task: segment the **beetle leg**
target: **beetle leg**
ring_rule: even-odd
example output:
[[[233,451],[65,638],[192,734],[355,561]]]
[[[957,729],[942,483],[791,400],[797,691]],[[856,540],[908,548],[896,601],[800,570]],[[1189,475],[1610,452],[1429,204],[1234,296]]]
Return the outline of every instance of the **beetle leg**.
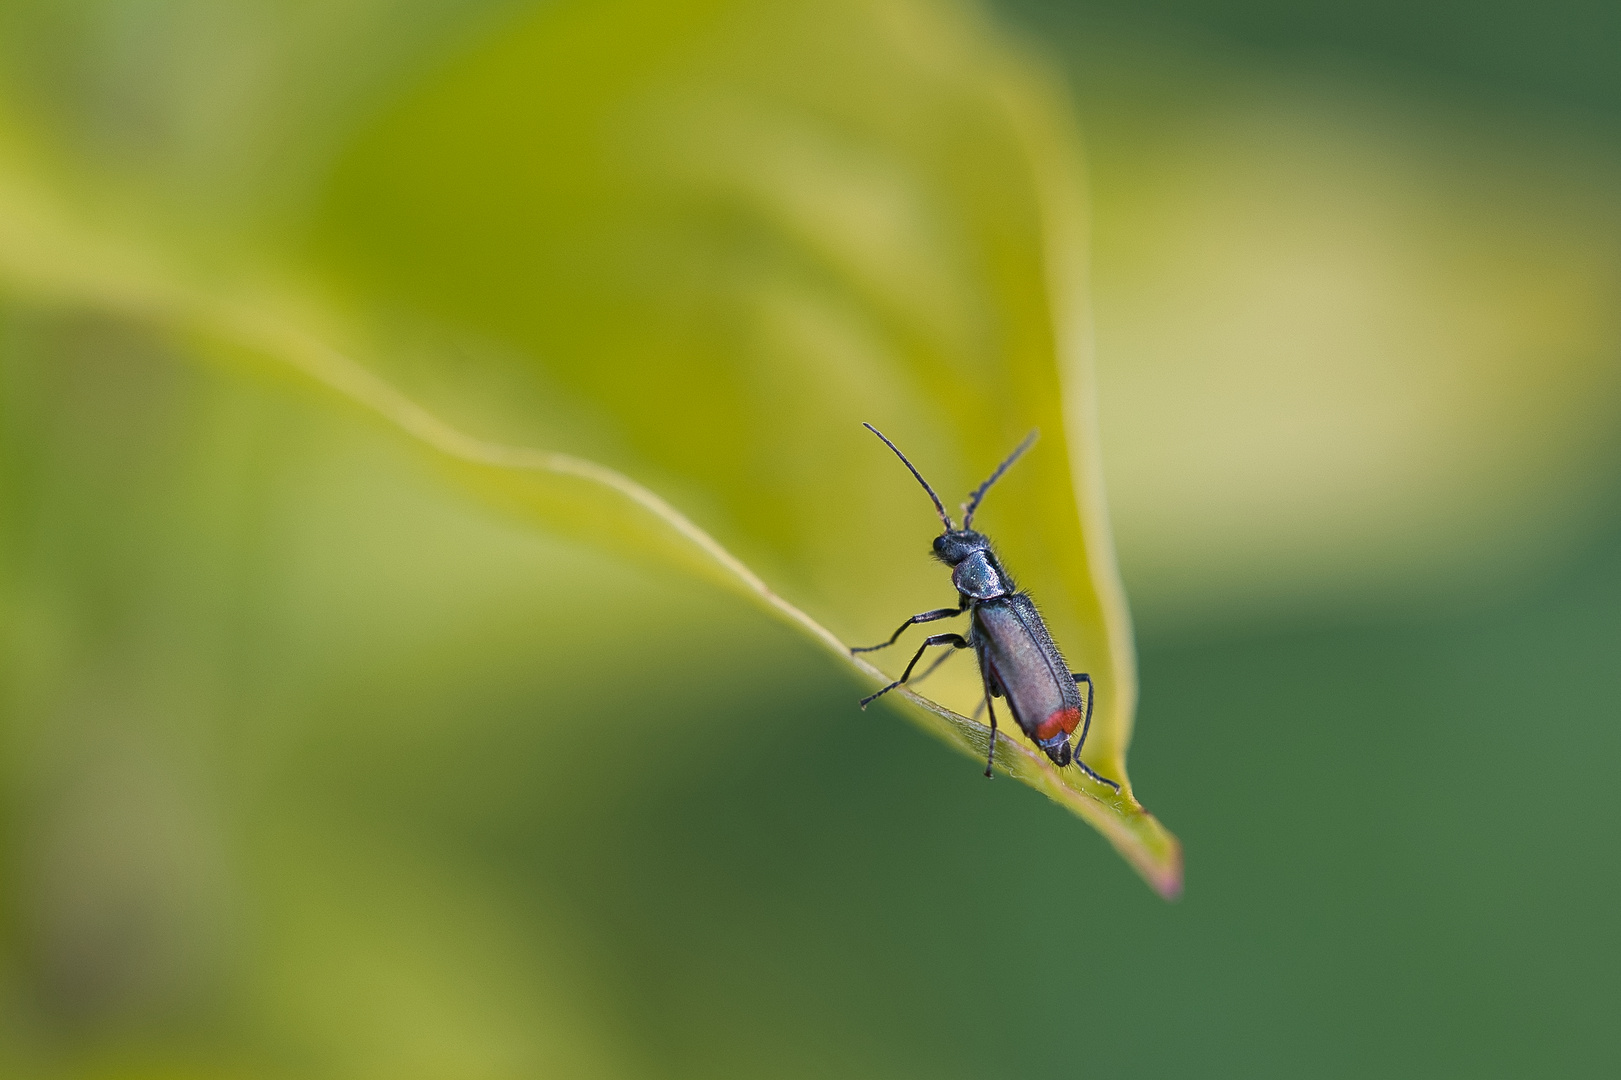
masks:
[[[982,706],[989,710],[990,733],[989,748],[987,758],[986,777],[991,779],[994,760],[994,755],[998,725],[992,697],[1003,696],[1002,687],[993,667],[986,665],[981,670],[984,695],[981,705],[977,706],[973,715],[976,720]]]
[[[920,674],[913,679],[910,684],[914,686],[931,675],[942,665],[954,655],[955,650],[944,653]]]
[[[1096,690],[1095,685],[1087,673],[1072,673],[1076,686],[1085,683],[1087,687],[1087,700],[1085,714],[1080,736],[1075,742],[1072,753],[1072,763],[1094,779],[1111,787],[1118,792],[1121,786],[1116,782],[1101,776],[1081,761],[1080,754],[1089,730]]]
[[[1083,673],[1071,673],[1077,687],[1083,683],[1087,686],[1087,698],[1085,714],[1081,733],[1074,746],[1073,754],[1077,759],[1081,749],[1084,745],[1091,721],[1096,690],[1089,674]]]
[[[1077,750],[1084,741],[1086,729],[1089,725],[1092,711],[1092,700],[1095,694],[1095,686],[1089,674],[1085,673],[1071,673],[1074,683],[1078,686],[1084,683],[1087,687],[1087,705],[1081,742],[1077,743]]]
[[[1093,779],[1112,788],[1118,793],[1121,789],[1119,783],[1102,776],[1088,766],[1077,757],[1072,757],[1072,763]]]
[[[882,649],[893,644],[906,629],[912,625],[940,620],[961,614],[967,608],[959,606],[958,608],[941,608],[914,615],[904,622],[886,642],[872,646],[851,648],[852,654]]]
[[[994,754],[997,735],[997,720],[994,708],[988,692],[983,700],[989,711],[989,717],[990,737],[985,774],[986,778],[992,778],[993,774]]]
[[[860,701],[860,707],[865,709],[869,703],[893,689],[907,682],[913,669],[928,648],[940,645],[950,645],[956,649],[964,649],[969,647],[969,642],[959,634],[947,633],[930,636],[925,640],[914,655],[900,678]]]

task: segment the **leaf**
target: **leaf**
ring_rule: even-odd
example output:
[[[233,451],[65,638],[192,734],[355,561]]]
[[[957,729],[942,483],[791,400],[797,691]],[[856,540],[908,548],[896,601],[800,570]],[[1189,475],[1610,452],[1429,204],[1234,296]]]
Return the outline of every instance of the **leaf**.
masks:
[[[1073,769],[1058,771],[1021,739],[1003,739],[998,765],[1093,823],[1163,896],[1180,890],[1180,848],[1132,794],[1124,766],[1136,696],[1130,626],[1110,540],[1099,469],[1085,293],[1085,232],[1072,135],[1053,88],[982,23],[957,10],[925,3],[673,4],[625,2],[552,5],[498,27],[429,74],[350,134],[277,246],[243,223],[202,260],[165,227],[144,229],[65,195],[13,134],[0,169],[0,273],[12,294],[122,315],[161,327],[195,355],[310,379],[407,432],[459,478],[545,527],[605,548],[664,563],[736,591],[814,639],[875,686],[889,678],[846,647],[884,638],[905,615],[951,600],[949,581],[927,555],[934,519],[924,495],[860,421],[883,427],[942,492],[967,492],[1033,426],[1043,440],[993,491],[979,519],[1042,608],[1073,665],[1093,673],[1100,692],[1086,760],[1124,785],[1119,796]],[[977,758],[985,755],[987,728],[962,714],[977,698],[971,664],[958,660],[902,706],[911,719]]]

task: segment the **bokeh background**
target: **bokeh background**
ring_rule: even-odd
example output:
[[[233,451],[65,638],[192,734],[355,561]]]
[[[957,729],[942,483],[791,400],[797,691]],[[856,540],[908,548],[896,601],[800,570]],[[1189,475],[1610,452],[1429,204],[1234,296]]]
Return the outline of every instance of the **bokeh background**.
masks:
[[[798,635],[703,581],[542,526],[449,476],[406,438],[286,376],[131,316],[140,305],[64,303],[13,272],[0,305],[0,1071],[22,1077],[1591,1076],[1615,1070],[1621,983],[1613,764],[1621,747],[1621,454],[1621,15],[1600,4],[1207,3],[735,4],[12,2],[0,16],[0,259],[13,257],[50,205],[207,280],[291,280],[321,299],[334,335],[387,360],[389,377],[481,431],[614,461],[732,540],[765,577],[805,596],[870,597],[837,631],[870,635],[939,594],[922,497],[853,435],[837,461],[735,453],[843,409],[889,408],[957,491],[1019,430],[954,431],[976,396],[897,377],[874,340],[947,357],[1015,339],[1025,209],[1007,186],[981,91],[1011,65],[1072,110],[1085,145],[1104,468],[1139,645],[1141,703],[1131,761],[1137,793],[1186,845],[1187,894],[1164,904],[1084,825],[1017,783],[994,781],[892,712],[857,712],[858,680]],[[622,85],[662,87],[672,71],[720,72],[778,95],[695,96],[616,127],[626,162],[653,158],[703,196],[614,188],[614,165],[573,168],[566,150],[617,117]],[[911,162],[936,161],[1011,254],[981,275],[862,140],[817,142],[830,114]],[[723,116],[747,153],[682,155],[682,115]],[[812,342],[843,367],[715,366]],[[771,201],[811,259],[784,258],[749,212]],[[880,329],[833,317],[853,279]],[[735,12],[756,38],[696,33]],[[121,281],[167,275],[133,259]],[[73,267],[103,258],[47,247]]]

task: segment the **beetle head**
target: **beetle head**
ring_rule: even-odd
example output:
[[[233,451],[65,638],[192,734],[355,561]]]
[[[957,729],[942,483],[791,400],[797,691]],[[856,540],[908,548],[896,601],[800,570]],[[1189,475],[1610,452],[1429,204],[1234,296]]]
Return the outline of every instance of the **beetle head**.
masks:
[[[969,530],[952,529],[936,537],[933,543],[934,556],[947,565],[955,567],[976,552],[987,550],[990,546],[989,540],[982,534]]]

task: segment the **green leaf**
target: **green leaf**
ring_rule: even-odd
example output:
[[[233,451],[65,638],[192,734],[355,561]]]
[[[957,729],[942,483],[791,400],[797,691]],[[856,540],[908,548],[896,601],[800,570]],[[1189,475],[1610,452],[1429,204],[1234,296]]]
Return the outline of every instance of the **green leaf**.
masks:
[[[238,206],[192,218],[173,185],[134,210],[59,178],[96,170],[14,125],[0,149],[0,277],[13,297],[107,313],[157,326],[193,356],[315,382],[410,435],[448,472],[546,529],[704,578],[743,595],[838,656],[868,686],[905,661],[904,643],[874,667],[846,647],[883,639],[905,615],[950,601],[950,581],[927,555],[936,520],[922,492],[860,422],[884,428],[943,493],[969,491],[1031,427],[1043,438],[990,495],[979,521],[1039,603],[1073,666],[1093,673],[1099,698],[1085,759],[1123,792],[1054,767],[1021,738],[1003,738],[997,764],[1096,826],[1163,896],[1180,890],[1179,846],[1133,796],[1124,766],[1137,694],[1130,626],[1110,539],[1098,459],[1085,278],[1086,233],[1073,135],[1054,87],[978,20],[943,4],[603,3],[553,4],[492,28],[389,95],[368,119],[306,136],[305,159],[333,146],[297,206]],[[964,657],[896,704],[914,721],[979,759],[989,732],[970,717],[978,681]]]

